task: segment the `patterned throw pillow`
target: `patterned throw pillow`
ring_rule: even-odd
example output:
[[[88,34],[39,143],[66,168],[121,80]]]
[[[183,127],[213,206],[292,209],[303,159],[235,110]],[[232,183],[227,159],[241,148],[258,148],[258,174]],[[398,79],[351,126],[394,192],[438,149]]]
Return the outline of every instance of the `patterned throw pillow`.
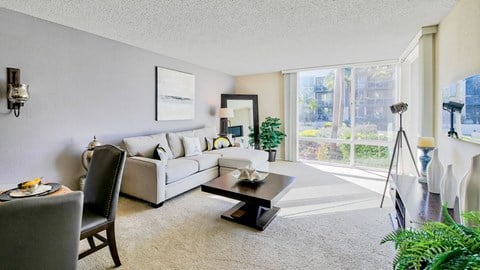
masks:
[[[162,161],[163,164],[166,164],[168,160],[168,157],[165,149],[159,144],[158,144],[154,152],[154,159],[156,159]]]
[[[232,144],[228,137],[223,136],[219,136],[213,140],[213,149],[218,149],[230,147],[232,146]]]
[[[183,137],[183,144],[185,153],[185,157],[200,155],[202,154],[202,152],[200,142],[198,137]]]

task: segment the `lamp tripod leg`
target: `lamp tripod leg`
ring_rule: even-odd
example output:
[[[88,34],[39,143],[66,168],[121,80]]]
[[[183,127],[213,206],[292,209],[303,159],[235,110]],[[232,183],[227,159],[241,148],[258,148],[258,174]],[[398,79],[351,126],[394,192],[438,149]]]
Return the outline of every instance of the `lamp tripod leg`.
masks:
[[[401,130],[400,130],[397,132],[398,142],[396,150],[396,161],[395,172],[397,172],[399,171],[398,168],[399,161],[401,158],[402,143],[402,139]],[[403,163],[402,165],[402,172],[403,170]]]
[[[383,207],[383,203],[385,198],[386,191],[388,186],[389,179],[391,174],[393,163],[393,162],[398,151],[397,152],[397,147],[399,147],[399,141],[401,138],[401,133],[400,129],[397,133],[397,137],[396,138],[393,152],[389,167],[389,168],[386,181],[385,184],[381,202],[380,207],[381,208]],[[398,168],[398,156],[397,158],[397,170]]]
[[[412,160],[414,166],[416,170],[418,176],[420,177],[421,175],[419,171],[412,152],[408,139],[404,130],[402,130],[402,133],[405,138],[405,140],[407,144],[409,150],[410,156]]]

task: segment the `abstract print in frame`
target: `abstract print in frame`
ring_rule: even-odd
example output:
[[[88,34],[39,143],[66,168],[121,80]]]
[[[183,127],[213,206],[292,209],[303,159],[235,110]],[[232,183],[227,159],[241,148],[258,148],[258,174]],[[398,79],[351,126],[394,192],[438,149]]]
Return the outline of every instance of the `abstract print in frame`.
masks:
[[[466,141],[480,144],[480,73],[452,83],[442,90],[442,102],[444,103],[452,101],[463,104],[465,104],[460,113],[454,113],[454,127],[459,139]],[[442,122],[442,130],[447,131],[450,127],[450,113],[444,110],[443,109]]]
[[[195,111],[195,76],[192,74],[164,68],[160,67],[156,67],[156,121],[173,120],[193,120]]]

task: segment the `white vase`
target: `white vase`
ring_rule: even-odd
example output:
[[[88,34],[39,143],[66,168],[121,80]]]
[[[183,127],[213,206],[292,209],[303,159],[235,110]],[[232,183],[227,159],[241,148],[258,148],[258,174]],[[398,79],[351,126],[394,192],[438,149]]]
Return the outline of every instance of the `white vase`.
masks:
[[[427,169],[427,179],[428,191],[432,193],[439,194],[440,194],[441,188],[441,180],[443,176],[443,167],[440,161],[438,153],[438,148],[435,148],[432,152],[432,159],[430,163],[428,164]]]
[[[476,211],[480,210],[480,154],[472,157],[471,166],[469,170],[463,178],[459,185],[459,207],[460,213],[471,211]],[[466,224],[465,223],[462,217],[462,224]]]
[[[458,184],[453,172],[453,166],[454,165],[450,164],[446,167],[446,169],[445,173],[441,181],[441,194],[440,192],[441,201],[442,205],[447,204],[447,208],[453,209],[454,207],[456,196],[457,196]]]

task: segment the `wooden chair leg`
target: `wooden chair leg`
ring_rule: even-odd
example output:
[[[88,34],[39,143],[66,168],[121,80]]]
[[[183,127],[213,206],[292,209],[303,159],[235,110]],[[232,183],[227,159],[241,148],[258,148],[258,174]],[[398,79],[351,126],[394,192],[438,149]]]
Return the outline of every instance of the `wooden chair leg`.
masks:
[[[90,248],[94,248],[95,247],[95,243],[93,237],[87,237],[87,240],[89,244]]]
[[[116,245],[115,234],[114,226],[114,222],[113,222],[111,223],[110,223],[107,229],[107,236],[108,244],[111,255],[116,267],[120,266],[121,264]]]

